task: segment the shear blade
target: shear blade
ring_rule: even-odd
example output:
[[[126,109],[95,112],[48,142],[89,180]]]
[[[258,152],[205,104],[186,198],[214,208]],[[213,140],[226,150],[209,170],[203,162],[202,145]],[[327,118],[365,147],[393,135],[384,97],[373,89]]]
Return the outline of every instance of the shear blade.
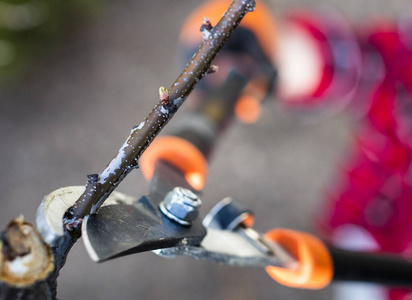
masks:
[[[97,214],[92,215],[85,218],[82,229],[82,233],[86,250],[93,261],[100,262],[135,253],[177,246],[186,244],[191,245],[198,245],[206,234],[206,232],[200,222],[196,222],[190,227],[185,227],[171,221],[164,216],[154,208],[151,205],[147,198],[145,196],[134,205],[123,204],[113,205],[102,207]]]

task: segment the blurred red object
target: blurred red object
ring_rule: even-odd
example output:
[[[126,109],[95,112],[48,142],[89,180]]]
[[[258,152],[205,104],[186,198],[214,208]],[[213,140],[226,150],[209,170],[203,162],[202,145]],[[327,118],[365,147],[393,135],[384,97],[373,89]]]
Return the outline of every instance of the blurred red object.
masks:
[[[326,194],[324,207],[317,219],[317,224],[325,239],[338,246],[356,250],[364,250],[396,253],[412,258],[412,183],[411,179],[412,139],[412,21],[404,19],[398,22],[379,21],[362,30],[358,28],[356,41],[361,53],[361,70],[355,89],[351,94],[349,111],[357,122],[354,131],[354,141],[350,148],[351,155],[343,164],[333,185]],[[320,109],[318,103],[322,103],[324,111],[329,111],[328,102],[323,97],[333,95],[335,100],[347,104],[348,93],[337,94],[332,92],[331,87],[327,86],[322,95],[316,94],[302,98],[301,103],[308,107],[307,113],[312,114],[311,106]],[[405,290],[388,290],[388,299],[399,300],[412,299],[412,292]],[[334,40],[327,38],[327,43],[332,44]],[[341,80],[337,77],[331,80]],[[346,76],[353,76],[347,72]]]
[[[307,116],[308,112],[312,114],[330,115],[332,113],[340,112],[351,100],[358,84],[361,73],[361,52],[354,32],[348,21],[336,11],[325,7],[316,13],[305,11],[295,11],[285,17],[283,25],[283,35],[279,44],[278,57],[279,75],[277,96],[282,105],[293,112],[302,113]]]

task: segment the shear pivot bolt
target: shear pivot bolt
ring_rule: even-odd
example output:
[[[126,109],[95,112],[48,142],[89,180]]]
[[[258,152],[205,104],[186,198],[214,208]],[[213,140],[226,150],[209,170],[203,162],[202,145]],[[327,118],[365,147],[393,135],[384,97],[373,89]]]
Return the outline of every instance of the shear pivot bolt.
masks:
[[[172,191],[167,194],[163,202],[160,203],[160,209],[164,215],[165,215],[170,219],[182,225],[189,226],[191,225],[193,221],[197,218],[199,213],[198,210],[201,205],[201,201],[197,195],[188,189],[180,187],[175,187]]]

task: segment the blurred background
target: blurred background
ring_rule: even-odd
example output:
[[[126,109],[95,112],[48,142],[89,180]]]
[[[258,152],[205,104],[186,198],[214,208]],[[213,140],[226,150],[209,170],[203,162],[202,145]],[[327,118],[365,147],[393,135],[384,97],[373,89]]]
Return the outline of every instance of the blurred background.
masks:
[[[184,20],[201,2],[188,0],[136,1],[124,0],[100,2],[73,1],[66,3],[51,1],[34,1],[11,18],[10,2],[0,0],[0,167],[0,228],[4,228],[11,219],[23,213],[27,221],[34,222],[37,207],[45,195],[63,186],[85,184],[87,174],[100,172],[117,151],[134,125],[139,124],[156,103],[159,86],[170,86],[181,70],[176,61],[178,36]],[[342,114],[308,126],[272,103],[267,103],[259,120],[250,126],[235,122],[220,141],[214,155],[203,197],[203,215],[221,199],[229,195],[251,206],[256,216],[255,228],[263,232],[273,228],[283,227],[313,232],[313,213],[317,211],[327,185],[333,182],[334,170],[338,160],[346,153],[351,134],[351,120]],[[260,269],[238,269],[182,258],[169,260],[147,252],[96,265],[89,258],[80,240],[73,248],[59,278],[58,299],[265,299],[330,299],[332,287],[319,291],[294,290],[278,285]],[[297,6],[316,10],[321,5],[329,5],[340,11],[354,24],[364,24],[366,20],[381,18],[396,19],[410,8],[405,0],[349,0],[343,1],[333,0],[266,0],[280,24],[283,13]],[[127,194],[138,196],[147,192],[147,185],[139,171],[134,171],[117,189]],[[173,119],[167,127],[173,127]]]

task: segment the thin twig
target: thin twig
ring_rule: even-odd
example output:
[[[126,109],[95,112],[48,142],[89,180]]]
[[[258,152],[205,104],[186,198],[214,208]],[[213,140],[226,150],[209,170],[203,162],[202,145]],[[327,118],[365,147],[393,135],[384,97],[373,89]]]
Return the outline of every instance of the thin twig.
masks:
[[[94,180],[89,180],[83,193],[75,203],[68,211],[65,218],[65,226],[67,230],[77,230],[79,226],[73,226],[73,223],[80,224],[82,219],[87,215],[95,213],[111,193],[128,173],[132,170],[138,167],[138,160],[145,150],[168,122],[183,103],[195,86],[209,71],[211,63],[219,51],[236,28],[246,13],[255,9],[255,0],[233,0],[228,9],[221,19],[218,24],[210,29],[207,36],[203,35],[204,39],[198,50],[187,65],[183,71],[168,90],[168,100],[163,96],[148,116],[139,125],[134,127],[126,141],[115,156],[97,178],[93,177]]]

